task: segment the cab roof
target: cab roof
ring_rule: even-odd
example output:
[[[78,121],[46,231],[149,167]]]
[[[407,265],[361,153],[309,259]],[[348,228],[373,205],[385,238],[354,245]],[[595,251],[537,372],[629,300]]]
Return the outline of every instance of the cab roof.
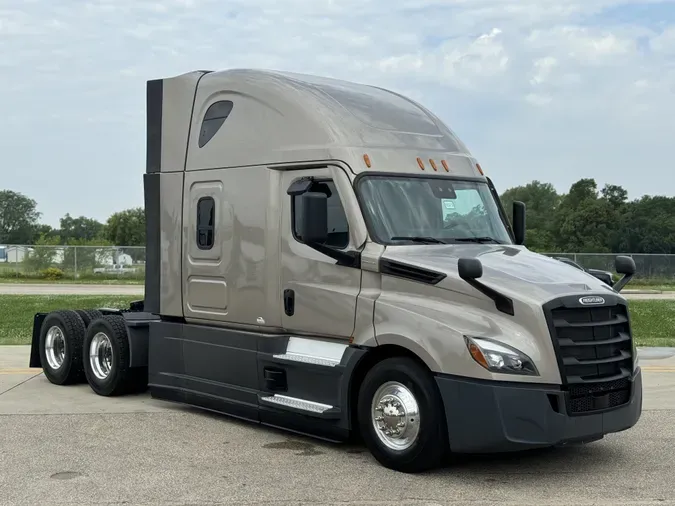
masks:
[[[379,87],[336,79],[289,72],[257,69],[232,69],[220,71],[197,71],[147,83],[150,101],[150,84],[162,82],[162,145],[169,144],[174,148],[162,147],[161,171],[186,170],[343,158],[344,151],[375,152],[379,150],[412,151],[425,155],[471,157],[465,145],[437,116],[420,104],[400,94]],[[184,145],[188,125],[190,125],[187,157],[178,155],[173,162],[165,158],[172,153],[177,154],[175,145]]]

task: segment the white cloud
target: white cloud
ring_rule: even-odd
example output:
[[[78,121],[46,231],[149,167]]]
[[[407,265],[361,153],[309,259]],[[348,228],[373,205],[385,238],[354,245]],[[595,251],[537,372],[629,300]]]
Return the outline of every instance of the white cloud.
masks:
[[[675,53],[675,27],[669,27],[660,34],[652,38],[650,42],[650,46],[653,51],[660,54],[673,56]]]
[[[657,1],[587,0],[405,0],[395,3],[371,0],[91,0],[85,3],[66,0],[5,0],[0,8],[0,105],[4,115],[0,145],[5,163],[18,169],[3,170],[3,184],[33,195],[52,222],[67,211],[104,217],[117,208],[142,204],[145,80],[204,68],[263,67],[319,74],[381,85],[411,96],[438,112],[496,174],[495,179],[502,188],[536,178],[549,180],[564,190],[577,177],[591,176],[626,186],[633,197],[643,193],[675,192],[671,166],[665,165],[675,111],[675,25],[659,19],[636,21],[628,14],[614,22],[604,12],[649,6]],[[87,187],[97,181],[119,194],[117,198],[88,197]],[[634,166],[646,163],[662,177],[643,178]],[[34,186],[35,177],[49,178],[57,169],[62,176],[41,187]],[[110,174],[121,175],[110,183]]]

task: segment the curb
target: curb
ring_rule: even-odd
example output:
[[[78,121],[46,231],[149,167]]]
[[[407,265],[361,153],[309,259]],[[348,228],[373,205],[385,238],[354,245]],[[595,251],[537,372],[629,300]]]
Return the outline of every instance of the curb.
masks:
[[[666,359],[670,358],[675,357],[675,348],[669,347],[638,347],[638,358],[648,360],[657,360]]]

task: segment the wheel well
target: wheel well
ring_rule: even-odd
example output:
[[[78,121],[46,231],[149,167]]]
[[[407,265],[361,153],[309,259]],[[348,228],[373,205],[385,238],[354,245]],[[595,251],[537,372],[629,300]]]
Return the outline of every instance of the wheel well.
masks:
[[[397,345],[388,344],[379,346],[372,347],[358,363],[352,375],[349,386],[349,397],[348,403],[350,427],[354,434],[358,433],[358,424],[357,401],[360,387],[366,375],[374,365],[388,358],[401,357],[411,358],[425,369],[431,373],[428,367],[420,357],[408,349]]]

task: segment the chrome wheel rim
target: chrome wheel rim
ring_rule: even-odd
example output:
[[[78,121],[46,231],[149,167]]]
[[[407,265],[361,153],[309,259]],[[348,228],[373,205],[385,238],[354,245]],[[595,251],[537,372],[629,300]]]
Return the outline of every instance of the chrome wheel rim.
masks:
[[[420,420],[419,406],[412,392],[399,382],[388,382],[380,386],[373,397],[371,408],[371,419],[375,432],[380,440],[387,448],[398,451],[406,450],[414,444],[419,434]]]
[[[48,364],[51,369],[58,370],[63,364],[65,357],[66,343],[64,334],[61,328],[57,326],[52,326],[47,332],[45,340],[45,353]]]
[[[99,380],[103,380],[107,378],[112,368],[112,346],[109,338],[104,332],[98,332],[93,338],[90,345],[89,354],[90,364],[92,372]]]

